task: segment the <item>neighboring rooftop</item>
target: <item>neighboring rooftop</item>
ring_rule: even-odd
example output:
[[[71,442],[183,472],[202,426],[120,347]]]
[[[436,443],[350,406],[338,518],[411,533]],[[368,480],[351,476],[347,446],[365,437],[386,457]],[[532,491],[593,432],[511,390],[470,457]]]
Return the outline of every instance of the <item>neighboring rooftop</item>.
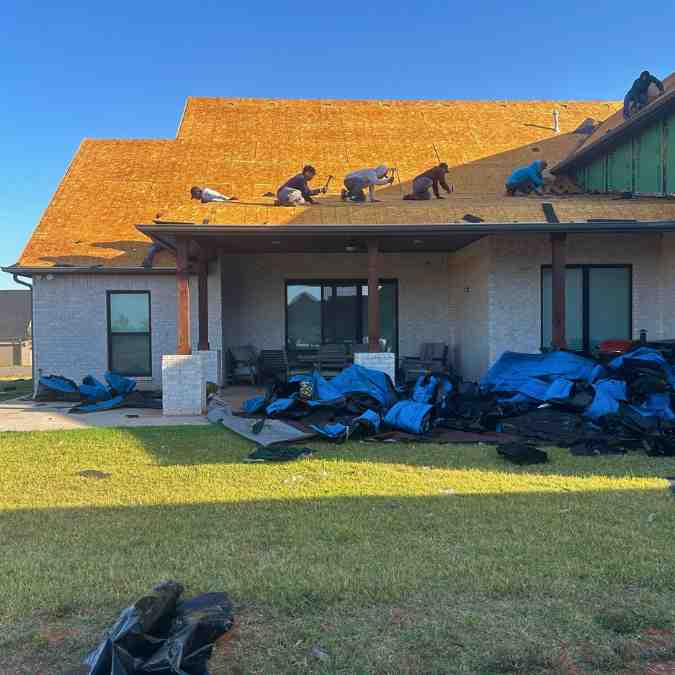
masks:
[[[26,338],[30,335],[31,312],[31,291],[27,290],[0,290],[0,341],[11,341],[22,340]]]
[[[306,223],[406,223],[459,221],[466,212],[499,222],[541,220],[541,200],[503,198],[503,183],[514,167],[539,159],[557,163],[581,146],[589,135],[573,132],[588,118],[604,120],[620,108],[619,102],[575,101],[369,101],[188,98],[176,140],[84,140],[19,261],[20,267],[139,267],[150,242],[135,226],[159,219],[239,225]],[[421,203],[401,202],[398,184],[382,191],[382,204],[351,206],[341,204],[338,194],[345,173],[382,162],[399,167],[404,192],[415,175],[436,163],[433,145],[451,168],[450,178],[457,192],[443,201]],[[556,197],[556,207],[561,221],[586,217],[662,219],[673,216],[673,205],[654,200],[619,202],[610,197]],[[322,185],[330,173],[336,176],[329,194],[319,199],[321,206],[304,209],[275,208],[263,194],[274,189],[308,162],[317,166],[316,186]],[[189,187],[202,184],[239,197],[241,204],[203,205],[189,200]],[[173,258],[166,252],[157,257],[155,267],[173,266]],[[560,134],[553,131],[553,109],[560,111]]]

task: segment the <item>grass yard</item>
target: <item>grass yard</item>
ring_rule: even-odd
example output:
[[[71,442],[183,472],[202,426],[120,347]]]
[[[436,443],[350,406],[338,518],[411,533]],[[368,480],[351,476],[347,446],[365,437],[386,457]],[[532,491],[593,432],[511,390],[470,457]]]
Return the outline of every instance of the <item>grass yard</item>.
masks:
[[[502,463],[492,447],[352,443],[341,446],[311,444],[318,451],[312,458],[284,465],[245,464],[251,445],[215,427],[0,433],[0,673],[69,673],[128,603],[160,580],[171,577],[184,583],[190,593],[224,589],[237,606],[238,625],[234,639],[220,644],[211,664],[213,673],[557,673],[561,674],[671,672],[646,668],[675,659],[672,630],[675,619],[675,499],[664,476],[675,476],[675,461],[636,455],[575,459],[567,451],[553,450],[550,465],[519,468]],[[100,471],[102,477],[80,476],[85,469]]]
[[[11,378],[0,377],[0,402],[12,399],[32,393],[32,380],[29,379]]]

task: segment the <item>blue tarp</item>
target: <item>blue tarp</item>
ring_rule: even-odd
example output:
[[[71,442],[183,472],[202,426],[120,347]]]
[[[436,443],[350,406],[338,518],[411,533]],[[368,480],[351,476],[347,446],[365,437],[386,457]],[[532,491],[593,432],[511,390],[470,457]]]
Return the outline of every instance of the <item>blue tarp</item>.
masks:
[[[310,407],[329,406],[342,406],[345,402],[342,394],[315,369],[312,373],[293,376],[289,379],[289,383],[299,383],[305,381],[311,381],[313,394],[311,399],[305,401]]]
[[[120,395],[125,395],[133,391],[136,387],[136,381],[112,372],[106,372],[104,378],[113,392]]]
[[[365,394],[378,401],[383,410],[387,410],[396,403],[398,397],[390,378],[384,373],[354,364],[341,372],[332,379],[330,384],[344,396],[359,394]]]
[[[431,403],[434,401],[439,383],[439,379],[434,376],[420,375],[415,384],[411,397],[413,401],[421,403]]]
[[[80,393],[84,399],[94,402],[108,400],[112,398],[110,390],[102,383],[92,376],[88,375],[83,380],[82,384],[79,388]]]
[[[49,375],[47,376],[43,376],[39,378],[39,384],[53,391],[66,394],[79,394],[79,387],[75,382],[67,378],[61,376]]]
[[[584,416],[594,419],[598,419],[607,415],[619,413],[620,407],[620,403],[628,400],[628,395],[625,381],[614,379],[606,379],[592,385],[595,391],[595,395],[591,405],[583,412]]]
[[[675,373],[672,366],[666,360],[660,352],[648,347],[640,347],[632,351],[617,357],[610,362],[610,367],[617,370],[621,368],[626,360],[637,361],[642,361],[657,364],[666,376],[671,387],[675,388]]]
[[[656,417],[662,420],[671,421],[675,421],[675,414],[672,409],[670,395],[665,393],[656,393],[648,396],[646,400],[639,406],[633,405],[630,407],[644,417]]]
[[[311,430],[312,429],[322,436],[330,440],[336,441],[339,440],[345,440],[347,436],[348,428],[345,424],[337,422],[339,423],[333,423],[322,425],[310,425]]]
[[[242,410],[247,414],[255,414],[263,410],[267,401],[267,397],[263,395],[259,395],[245,401],[242,406]]]
[[[415,402],[410,400],[404,400],[396,403],[389,411],[385,417],[384,422],[393,428],[398,429],[414,434],[423,434],[429,432],[432,424],[431,415],[433,410],[433,406],[429,404]]]
[[[544,354],[526,354],[511,352],[505,352],[492,367],[481,381],[481,386],[485,391],[504,392],[521,392],[535,399],[546,394],[543,386],[536,381],[532,383],[533,379],[550,383],[559,378],[575,381],[594,382],[603,375],[604,369],[594,361],[566,351],[557,351]],[[537,396],[530,396],[534,392]]]
[[[341,422],[330,423],[322,425],[310,425],[310,428],[322,436],[330,440],[337,441],[343,441],[355,434],[376,434],[379,430],[381,423],[381,418],[375,411],[367,410],[361,415],[353,419],[349,426]]]

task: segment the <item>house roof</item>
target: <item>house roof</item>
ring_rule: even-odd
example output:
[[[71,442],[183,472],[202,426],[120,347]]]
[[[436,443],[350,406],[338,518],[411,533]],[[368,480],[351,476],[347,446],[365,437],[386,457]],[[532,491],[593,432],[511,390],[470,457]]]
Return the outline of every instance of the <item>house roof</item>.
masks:
[[[619,108],[618,102],[391,101],[296,100],[189,98],[175,140],[84,140],[20,258],[19,268],[61,267],[126,269],[139,267],[151,241],[135,227],[158,219],[243,225],[269,224],[367,222],[412,224],[457,221],[468,211],[498,222],[540,219],[540,200],[503,198],[503,183],[514,167],[541,158],[557,163],[583,143],[588,136],[572,132],[587,118],[604,119]],[[443,201],[420,203],[401,202],[398,184],[380,191],[384,201],[378,205],[344,206],[338,196],[341,178],[349,171],[383,162],[398,166],[405,191],[413,177],[436,163],[433,145],[451,168],[450,178],[457,192]],[[309,209],[274,208],[264,193],[271,191],[308,162],[319,169],[314,185],[322,185],[330,173],[336,176],[328,195],[319,199],[320,206]],[[632,218],[659,219],[672,216],[661,202],[651,201],[625,203],[569,197],[558,207],[564,217],[610,217],[608,209]],[[203,205],[188,199],[191,185],[205,185],[240,197],[241,203]],[[173,256],[165,252],[156,257],[155,268],[174,267]],[[553,132],[552,110],[560,110],[561,134]]]
[[[31,319],[31,291],[15,290],[0,290],[0,341],[24,339],[28,336]]]
[[[650,87],[649,94],[652,99],[649,105],[626,121],[622,109],[616,112],[608,118],[580,145],[578,149],[550,170],[554,174],[558,174],[568,172],[591,161],[596,157],[610,151],[626,139],[631,137],[645,127],[675,110],[675,72],[663,80],[665,92],[663,96],[654,97],[659,93],[653,83]]]

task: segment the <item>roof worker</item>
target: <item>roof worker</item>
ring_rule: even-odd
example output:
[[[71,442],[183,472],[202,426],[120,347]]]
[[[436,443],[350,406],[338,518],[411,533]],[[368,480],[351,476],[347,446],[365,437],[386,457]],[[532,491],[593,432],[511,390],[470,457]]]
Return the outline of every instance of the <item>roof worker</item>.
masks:
[[[364,169],[352,172],[345,177],[344,182],[345,189],[342,190],[341,197],[343,201],[366,202],[364,191],[368,187],[369,194],[368,201],[373,202],[381,201],[374,198],[374,190],[376,185],[386,185],[394,183],[394,176],[387,177],[388,169],[386,165],[381,165],[375,168]]]
[[[645,69],[634,82],[631,88],[625,96],[623,112],[624,119],[629,119],[631,115],[637,112],[643,108],[648,104],[648,91],[651,84],[654,84],[659,90],[660,94],[664,94],[664,86],[662,82]]]
[[[537,195],[542,195],[541,189],[544,185],[543,172],[548,166],[547,162],[542,160],[536,160],[529,165],[515,169],[506,182],[506,192],[508,196],[515,196],[519,191],[525,194],[530,194],[533,190]]]
[[[312,197],[324,192],[324,188],[314,189],[309,188],[309,182],[316,176],[316,171],[314,167],[310,165],[305,165],[300,173],[287,180],[277,191],[277,200],[276,204],[280,206],[295,206],[315,203]]]
[[[236,201],[238,197],[229,197],[224,195],[213,189],[205,187],[193,186],[190,191],[191,195],[191,199],[199,199],[202,203]]]
[[[412,187],[412,193],[404,196],[404,200],[431,200],[431,188],[433,192],[437,199],[443,199],[439,192],[439,185],[449,194],[454,191],[454,185],[448,186],[445,176],[450,172],[447,163],[443,162],[438,165],[426,171],[419,175],[413,180]]]

